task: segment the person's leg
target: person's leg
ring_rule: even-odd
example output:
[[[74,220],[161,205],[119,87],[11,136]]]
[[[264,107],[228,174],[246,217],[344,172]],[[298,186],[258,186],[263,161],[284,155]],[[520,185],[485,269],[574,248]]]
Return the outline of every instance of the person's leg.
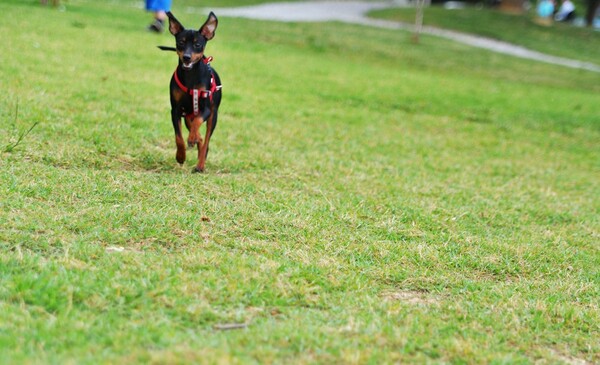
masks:
[[[162,32],[164,28],[164,23],[166,19],[166,12],[170,10],[171,4],[171,0],[146,0],[146,9],[152,12],[154,17],[154,21],[148,26],[148,30],[156,32]]]

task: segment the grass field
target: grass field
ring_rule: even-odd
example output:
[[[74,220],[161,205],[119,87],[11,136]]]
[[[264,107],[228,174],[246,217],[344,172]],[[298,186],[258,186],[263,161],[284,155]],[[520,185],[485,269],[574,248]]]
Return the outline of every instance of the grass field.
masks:
[[[590,364],[600,362],[600,221],[600,78],[599,74],[517,59],[426,36],[417,47],[407,33],[339,24],[286,24],[222,18],[215,38],[207,48],[224,82],[224,99],[205,174],[191,174],[194,159],[178,167],[168,105],[168,83],[176,62],[173,54],[156,50],[156,45],[172,45],[172,36],[144,33],[149,17],[131,1],[69,1],[64,12],[38,6],[38,1],[1,1],[3,48],[0,65],[0,364],[205,363],[383,364],[388,363],[489,363]],[[186,26],[200,26],[206,16],[184,11],[185,4],[173,10]],[[223,330],[230,323],[244,328]]]
[[[557,56],[576,59],[589,62],[600,63],[600,32],[586,27],[576,27],[568,23],[554,22],[550,27],[537,24],[534,10],[524,15],[509,14],[487,8],[469,7],[458,10],[449,10],[437,5],[425,9],[423,21],[424,25],[476,34],[486,37],[520,45],[533,50]],[[373,11],[370,16],[409,23],[415,23],[415,8],[395,8]],[[586,9],[582,4],[578,4],[578,9]]]

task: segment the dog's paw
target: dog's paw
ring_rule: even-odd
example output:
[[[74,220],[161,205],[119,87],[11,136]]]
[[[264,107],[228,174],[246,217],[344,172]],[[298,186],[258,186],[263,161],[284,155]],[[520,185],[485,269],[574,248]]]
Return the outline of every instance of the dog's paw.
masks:
[[[179,164],[182,165],[183,165],[186,159],[185,153],[180,154],[179,151],[176,155],[176,159]]]
[[[188,146],[188,149],[191,149],[197,146],[202,144],[202,139],[201,137],[193,138],[195,137],[190,137],[187,142]]]
[[[204,173],[204,168],[201,168],[197,166],[192,169],[192,173]]]

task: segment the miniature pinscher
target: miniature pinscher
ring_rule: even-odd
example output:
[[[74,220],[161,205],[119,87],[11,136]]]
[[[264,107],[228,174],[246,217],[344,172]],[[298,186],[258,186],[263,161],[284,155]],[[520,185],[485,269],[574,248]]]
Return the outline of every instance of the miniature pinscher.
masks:
[[[181,129],[181,123],[182,117],[189,132],[187,143],[190,148],[197,144],[198,152],[198,162],[192,172],[204,172],[206,160],[209,148],[209,141],[217,123],[218,111],[221,100],[221,81],[218,74],[210,65],[211,57],[205,57],[204,52],[207,42],[213,38],[219,21],[212,11],[203,25],[197,31],[184,28],[171,12],[167,12],[170,33],[176,37],[176,47],[158,47],[164,50],[173,50],[178,54],[179,62],[170,82],[171,117],[175,133],[175,139],[177,148],[176,159],[179,164],[184,164],[186,157],[186,148]],[[206,120],[206,133],[203,141],[200,135],[200,127]]]

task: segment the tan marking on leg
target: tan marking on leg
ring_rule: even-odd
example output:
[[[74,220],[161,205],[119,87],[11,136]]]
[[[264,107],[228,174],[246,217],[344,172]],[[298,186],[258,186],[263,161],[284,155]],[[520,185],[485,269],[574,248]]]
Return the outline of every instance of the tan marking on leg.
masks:
[[[211,113],[207,120],[205,138],[204,142],[198,145],[198,158],[197,171],[205,171],[205,166],[207,155],[208,148],[211,135],[212,126],[213,122],[213,108],[211,108]]]
[[[196,145],[200,145],[202,142],[202,138],[201,140],[199,129],[200,131],[200,127],[203,122],[202,118],[200,116],[196,116],[191,122],[189,127],[188,146],[190,148],[194,147]]]

